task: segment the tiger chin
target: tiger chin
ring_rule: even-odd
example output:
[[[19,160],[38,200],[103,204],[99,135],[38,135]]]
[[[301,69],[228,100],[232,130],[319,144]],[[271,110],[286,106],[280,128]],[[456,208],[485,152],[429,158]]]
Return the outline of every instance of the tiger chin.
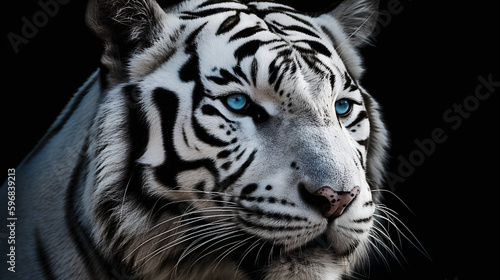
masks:
[[[42,139],[16,170],[18,190],[16,205],[19,220],[17,232],[18,279],[340,279],[365,262],[370,252],[369,239],[376,222],[377,189],[381,189],[388,138],[376,102],[359,83],[364,69],[357,49],[367,43],[376,24],[378,1],[346,0],[324,14],[307,14],[282,4],[270,2],[192,0],[164,8],[153,0],[90,0],[87,8],[86,23],[104,43],[101,66],[78,91]]]

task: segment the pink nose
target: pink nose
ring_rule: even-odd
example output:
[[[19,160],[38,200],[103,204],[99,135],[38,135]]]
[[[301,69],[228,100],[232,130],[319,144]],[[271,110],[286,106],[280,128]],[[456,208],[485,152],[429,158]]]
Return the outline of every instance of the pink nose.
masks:
[[[324,217],[328,218],[332,217],[335,218],[341,215],[345,209],[354,198],[360,193],[360,187],[355,187],[349,192],[338,192],[329,187],[322,187],[315,192],[314,195],[319,196],[325,197],[328,201],[328,203],[324,202],[321,206],[321,211]]]

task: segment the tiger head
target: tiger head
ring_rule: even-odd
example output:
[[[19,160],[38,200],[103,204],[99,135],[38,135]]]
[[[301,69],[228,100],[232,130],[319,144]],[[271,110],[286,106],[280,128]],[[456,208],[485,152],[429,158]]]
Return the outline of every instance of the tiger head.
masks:
[[[129,270],[144,275],[155,272],[182,273],[182,267],[224,266],[239,269],[243,278],[249,275],[279,279],[286,276],[288,266],[299,266],[302,257],[308,261],[335,265],[340,275],[364,253],[373,224],[376,198],[373,191],[381,186],[387,135],[375,101],[359,84],[363,71],[356,49],[366,43],[376,23],[377,1],[347,0],[328,13],[311,16],[279,3],[239,1],[188,1],[173,7],[162,8],[154,1],[96,1],[90,1],[86,21],[104,43],[101,74],[103,98],[96,121],[90,150],[93,154],[88,213],[95,222],[94,236],[112,258],[126,264]]]

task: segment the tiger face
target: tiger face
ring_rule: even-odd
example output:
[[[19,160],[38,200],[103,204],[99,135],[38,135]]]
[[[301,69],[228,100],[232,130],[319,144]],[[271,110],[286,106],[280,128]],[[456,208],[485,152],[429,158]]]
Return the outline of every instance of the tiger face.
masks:
[[[348,27],[342,27],[342,14],[312,17],[280,4],[267,2],[211,1],[193,1],[164,10],[151,1],[125,2],[121,8],[111,3],[95,1],[89,4],[88,23],[105,43],[103,59],[106,93],[96,126],[96,138],[91,150],[95,152],[93,187],[87,194],[93,205],[87,210],[98,225],[94,233],[100,243],[130,267],[130,271],[143,271],[142,277],[155,270],[179,271],[178,266],[195,262],[207,265],[234,263],[251,275],[280,269],[278,265],[268,265],[275,260],[295,260],[311,251],[310,260],[322,259],[339,265],[339,275],[349,266],[346,260],[363,252],[373,225],[375,206],[371,188],[377,188],[382,177],[385,134],[375,102],[359,84],[361,74],[360,59],[352,49],[368,27],[351,34]],[[111,11],[116,11],[113,17],[103,13]],[[254,258],[246,266],[244,258]]]

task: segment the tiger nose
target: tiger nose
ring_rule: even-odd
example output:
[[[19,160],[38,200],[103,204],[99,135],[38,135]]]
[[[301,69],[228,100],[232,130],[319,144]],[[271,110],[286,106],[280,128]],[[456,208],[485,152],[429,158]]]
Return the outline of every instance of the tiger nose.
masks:
[[[316,200],[319,204],[320,210],[324,217],[329,218],[334,218],[338,217],[342,214],[345,209],[360,192],[360,188],[356,186],[352,190],[348,192],[340,191],[336,191],[329,187],[326,186],[319,189],[312,194],[318,197],[327,198],[325,199]]]

